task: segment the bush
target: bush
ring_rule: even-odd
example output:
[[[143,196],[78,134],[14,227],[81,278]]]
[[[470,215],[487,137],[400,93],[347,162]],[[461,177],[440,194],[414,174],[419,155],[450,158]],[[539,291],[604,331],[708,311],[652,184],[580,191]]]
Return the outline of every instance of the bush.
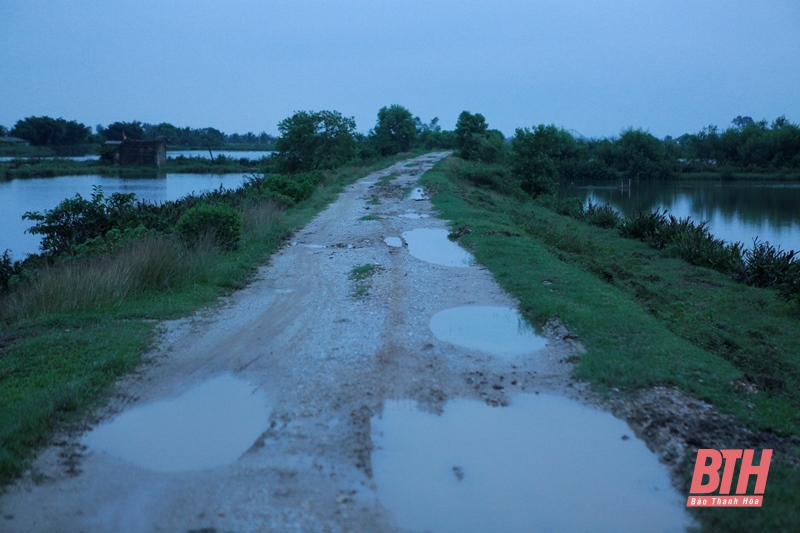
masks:
[[[72,253],[74,247],[96,237],[102,237],[113,228],[123,229],[139,225],[134,194],[114,193],[106,199],[100,187],[95,186],[90,200],[84,198],[79,194],[72,198],[64,199],[56,208],[42,212],[26,212],[22,218],[36,222],[27,232],[42,235],[41,247],[44,252],[53,256],[65,253]]]
[[[215,245],[225,250],[233,250],[238,249],[242,231],[242,223],[240,214],[231,207],[220,204],[201,204],[187,210],[178,220],[176,227],[178,233],[188,245],[195,246],[205,235],[210,235]]]
[[[590,201],[583,211],[583,219],[587,222],[593,225],[604,228],[614,228],[618,226],[620,222],[620,216],[610,205],[606,204],[601,206],[593,203]]]

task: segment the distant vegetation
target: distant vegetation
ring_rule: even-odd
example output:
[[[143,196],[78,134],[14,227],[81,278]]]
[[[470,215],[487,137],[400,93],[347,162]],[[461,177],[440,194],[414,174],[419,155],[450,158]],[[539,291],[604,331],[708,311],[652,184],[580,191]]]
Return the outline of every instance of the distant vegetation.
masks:
[[[33,116],[19,120],[10,130],[0,125],[0,136],[7,135],[25,140],[38,151],[18,146],[0,146],[3,153],[22,156],[51,155],[65,156],[101,152],[103,143],[107,141],[122,141],[123,137],[132,140],[163,140],[170,149],[200,149],[215,148],[273,150],[276,139],[267,133],[226,134],[212,127],[202,128],[177,127],[169,123],[151,124],[136,121],[124,122],[118,121],[105,126],[98,124],[93,133],[89,127],[75,121],[68,121],[62,118],[55,119],[47,116]]]

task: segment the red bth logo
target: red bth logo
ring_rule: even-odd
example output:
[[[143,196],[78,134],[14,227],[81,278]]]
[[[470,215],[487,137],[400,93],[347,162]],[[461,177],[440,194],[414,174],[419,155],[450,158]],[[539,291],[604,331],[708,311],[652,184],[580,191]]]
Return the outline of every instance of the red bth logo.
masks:
[[[754,450],[728,450],[700,449],[698,452],[687,505],[689,507],[719,507],[726,506],[749,507],[762,507],[772,453],[771,449],[763,449],[758,466],[753,464]],[[731,488],[737,463],[741,458],[741,462],[735,494],[731,495]],[[747,494],[747,488],[751,476],[756,476],[755,489],[753,494]],[[720,477],[720,468],[724,466]],[[718,489],[718,494],[713,494]]]

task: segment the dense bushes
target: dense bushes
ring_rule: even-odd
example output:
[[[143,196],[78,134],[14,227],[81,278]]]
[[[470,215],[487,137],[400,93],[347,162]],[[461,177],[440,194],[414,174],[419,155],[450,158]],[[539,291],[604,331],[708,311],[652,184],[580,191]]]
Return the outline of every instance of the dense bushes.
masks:
[[[178,219],[176,226],[176,231],[189,246],[196,246],[198,242],[204,238],[208,238],[216,245],[225,250],[234,250],[238,248],[242,229],[242,223],[240,214],[225,204],[202,204],[191,208]]]

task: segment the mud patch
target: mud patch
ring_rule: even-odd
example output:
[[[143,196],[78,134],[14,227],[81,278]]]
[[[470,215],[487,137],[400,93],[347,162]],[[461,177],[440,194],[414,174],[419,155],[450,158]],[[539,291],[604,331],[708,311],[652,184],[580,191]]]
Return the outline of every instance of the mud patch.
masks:
[[[123,413],[109,422],[99,426],[85,436],[83,442],[92,450],[108,454],[143,468],[164,472],[194,471],[217,467],[234,462],[252,445],[267,426],[270,413],[265,394],[246,382],[227,373],[208,381],[175,398],[145,405]]]
[[[434,336],[440,340],[468,348],[477,350],[494,355],[507,356],[516,356],[541,350],[548,344],[544,337],[537,335],[535,331],[514,308],[489,306],[463,306],[444,310],[434,315],[429,323]]]
[[[457,400],[446,403],[442,416],[420,411],[409,401],[387,401],[381,417],[372,418],[373,453],[372,467],[379,500],[392,513],[397,525],[410,530],[451,531],[683,531],[690,523],[682,498],[671,484],[667,470],[623,422],[609,414],[559,396],[523,394],[516,396],[509,407],[494,408],[477,401]]]
[[[425,218],[429,218],[429,215],[425,214],[421,214],[413,212],[408,212],[398,215],[401,218],[416,219]]]
[[[448,231],[443,229],[420,228],[402,233],[402,237],[408,245],[409,253],[413,256],[427,262],[444,266],[461,267],[469,267],[473,260],[472,255],[448,239]]]

